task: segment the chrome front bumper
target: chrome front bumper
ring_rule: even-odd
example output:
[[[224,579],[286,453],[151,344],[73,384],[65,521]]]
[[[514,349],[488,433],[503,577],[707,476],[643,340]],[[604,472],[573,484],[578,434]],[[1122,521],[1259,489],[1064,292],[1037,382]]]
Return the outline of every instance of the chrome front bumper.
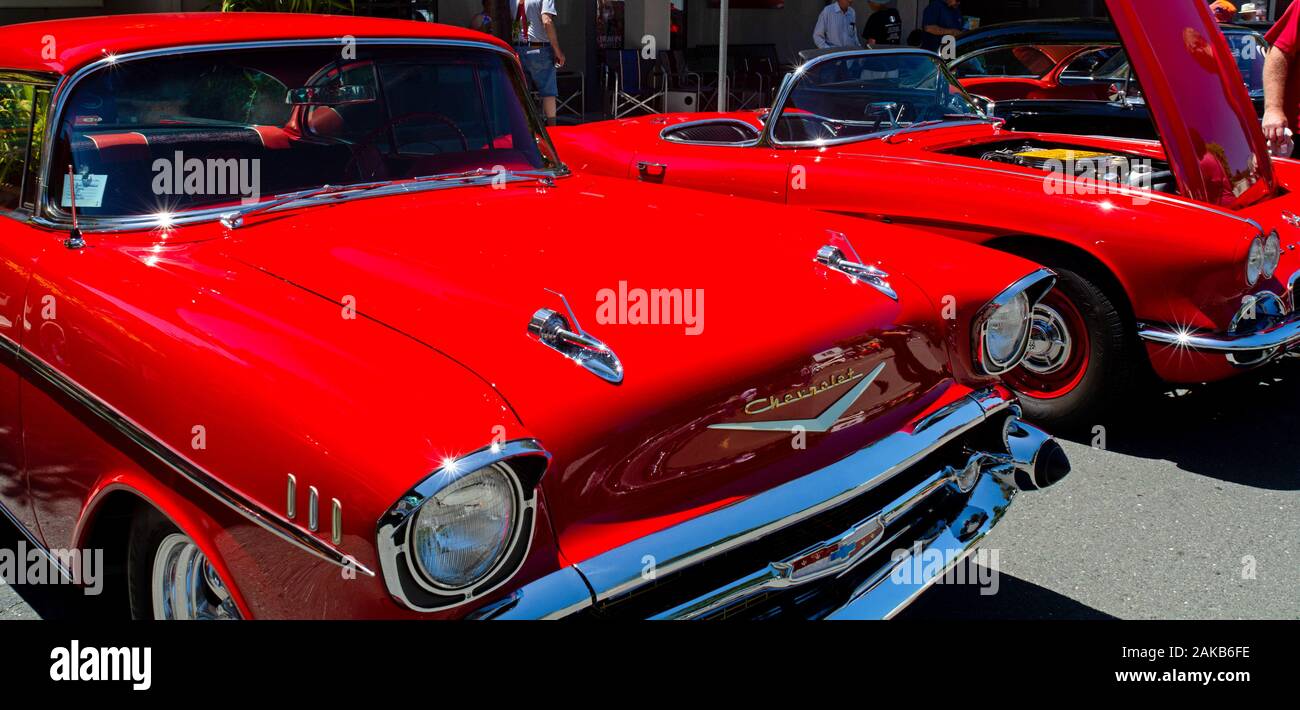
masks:
[[[768,593],[834,582],[854,587],[825,618],[888,618],[969,554],[1000,519],[1016,492],[1050,485],[1069,471],[1062,450],[1049,436],[1019,420],[1017,406],[990,390],[960,399],[905,430],[893,434],[829,466],[745,500],[633,541],[528,584],[507,598],[474,614],[478,618],[558,618],[580,613],[598,615],[626,599],[672,583],[676,573],[705,571],[727,553],[739,556],[806,525],[818,524],[869,494],[896,489],[886,485],[917,480],[909,488],[841,532],[785,558],[755,566],[749,573],[732,576],[701,594],[691,594],[637,616],[665,619],[707,618]],[[941,495],[950,512],[929,521],[924,531],[893,525],[918,509],[926,509]],[[937,451],[950,452],[952,447],[961,447],[965,464],[948,465],[918,477],[917,466]],[[980,426],[997,428],[1003,444],[970,449],[965,439],[992,440]],[[916,555],[931,557],[940,552],[946,564],[914,564]],[[924,572],[900,577],[891,573],[906,564]],[[906,547],[906,552],[892,552],[890,545]],[[907,471],[909,478],[893,479]]]
[[[1242,366],[1254,366],[1263,364],[1295,348],[1300,345],[1300,312],[1289,305],[1281,298],[1269,292],[1263,292],[1246,299],[1228,331],[1223,333],[1204,333],[1139,324],[1139,336],[1146,341],[1194,351],[1225,355],[1232,364]]]

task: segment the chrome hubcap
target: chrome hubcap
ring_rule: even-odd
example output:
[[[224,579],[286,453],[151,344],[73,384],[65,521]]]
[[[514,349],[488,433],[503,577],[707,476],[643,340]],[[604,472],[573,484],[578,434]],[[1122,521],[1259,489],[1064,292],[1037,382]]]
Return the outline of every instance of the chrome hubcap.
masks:
[[[180,533],[172,533],[162,540],[155,557],[152,572],[152,590],[154,618],[166,620],[213,619],[237,619],[241,617],[228,591],[213,567],[191,539]]]
[[[1064,319],[1056,310],[1046,305],[1038,304],[1033,311],[1028,352],[1023,363],[1024,367],[1031,372],[1041,375],[1051,374],[1061,369],[1069,360],[1072,348],[1070,335]]]

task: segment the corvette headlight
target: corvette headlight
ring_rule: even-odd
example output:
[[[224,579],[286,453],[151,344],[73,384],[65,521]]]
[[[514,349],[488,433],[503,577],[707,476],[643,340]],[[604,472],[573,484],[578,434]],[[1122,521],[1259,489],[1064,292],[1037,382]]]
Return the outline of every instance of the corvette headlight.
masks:
[[[1267,237],[1264,242],[1262,254],[1262,263],[1261,270],[1264,278],[1272,278],[1280,262],[1281,252],[1280,239],[1277,232],[1273,231]]]
[[[517,481],[503,462],[466,474],[431,496],[420,508],[411,531],[413,557],[428,580],[437,586],[452,590],[464,589],[487,576],[502,558],[518,526],[522,497]]]
[[[1257,283],[1263,271],[1264,265],[1264,244],[1262,239],[1257,237],[1253,239],[1249,248],[1246,263],[1246,278],[1248,285],[1253,286]]]
[[[400,498],[378,521],[377,548],[386,586],[395,598],[416,611],[435,611],[464,604],[496,590],[516,575],[527,557],[534,534],[540,481],[551,456],[535,441],[525,439],[496,444],[447,462]]]
[[[976,317],[974,328],[976,363],[986,374],[997,375],[1007,372],[1019,364],[1026,354],[1031,334],[1031,316],[1034,307],[1055,283],[1055,275],[1046,270],[1040,270],[1021,279],[1000,294],[983,308]]]

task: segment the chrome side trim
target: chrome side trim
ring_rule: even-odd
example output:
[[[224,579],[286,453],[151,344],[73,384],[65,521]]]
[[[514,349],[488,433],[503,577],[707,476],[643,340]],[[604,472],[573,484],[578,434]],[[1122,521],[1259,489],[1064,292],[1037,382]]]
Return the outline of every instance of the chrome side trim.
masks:
[[[1139,325],[1139,336],[1146,341],[1199,351],[1230,354],[1277,349],[1284,350],[1300,343],[1300,312],[1292,312],[1283,323],[1261,331],[1238,335],[1214,333],[1205,334],[1180,332],[1163,328],[1143,325]],[[1262,364],[1263,360],[1251,364]]]
[[[50,201],[48,196],[54,144],[66,104],[73,88],[88,75],[107,66],[115,66],[126,62],[163,56],[225,50],[237,50],[276,47],[341,46],[341,38],[317,38],[296,40],[272,40],[200,44],[158,48],[109,56],[87,64],[61,79],[52,91],[41,159],[40,176],[33,224],[52,229],[65,229],[71,226],[70,216]],[[360,45],[386,44],[391,45],[448,47],[491,51],[511,59],[518,65],[517,55],[512,51],[486,42],[448,39],[400,37],[358,37],[353,40]],[[81,218],[82,227],[97,232],[114,232],[157,228],[159,224],[149,218],[113,218],[99,221]],[[230,209],[226,207],[192,212],[176,217],[171,223],[175,226],[218,219]],[[538,118],[531,104],[526,102],[525,110],[551,150],[551,154],[558,156],[542,122]],[[560,160],[552,177],[563,177],[570,173]],[[362,194],[372,198],[389,193],[373,190]]]
[[[739,502],[628,543],[575,565],[590,585],[598,601],[627,592],[650,582],[642,576],[646,555],[653,558],[657,576],[669,574],[701,562],[819,514],[875,488],[921,460],[927,454],[982,423],[991,414],[1012,405],[994,390],[960,398],[925,420],[925,428],[896,432],[828,466]]]
[[[322,540],[282,519],[236,491],[73,380],[28,351],[18,346],[16,353],[19,363],[82,406],[173,471],[250,521],[287,542],[321,559],[344,568],[351,568],[373,577],[375,573],[354,558],[330,546]],[[8,348],[12,350],[14,346],[10,341]],[[0,335],[0,341],[9,340]]]
[[[318,531],[319,521],[318,512],[319,496],[318,489],[314,486],[309,486],[308,493],[308,529],[313,532]]]
[[[296,503],[296,477],[290,472],[287,479],[287,489],[286,514],[287,518],[292,519],[296,517],[297,504]]]

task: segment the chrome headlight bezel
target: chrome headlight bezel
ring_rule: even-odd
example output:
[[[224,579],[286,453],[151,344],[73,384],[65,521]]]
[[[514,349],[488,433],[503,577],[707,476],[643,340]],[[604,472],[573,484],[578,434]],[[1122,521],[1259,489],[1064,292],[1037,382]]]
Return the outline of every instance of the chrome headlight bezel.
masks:
[[[985,374],[995,377],[1008,372],[1018,366],[1027,354],[1034,308],[1055,284],[1056,275],[1048,269],[1040,269],[1019,279],[984,306],[975,317],[972,330],[973,338],[972,345],[976,367]],[[989,322],[999,310],[1007,307],[1022,296],[1025,300],[1025,313],[1016,349],[1011,357],[1000,360],[990,354],[987,342]]]
[[[1277,231],[1273,230],[1264,240],[1263,245],[1263,251],[1262,276],[1267,279],[1271,279],[1274,275],[1280,263],[1281,255],[1281,250],[1280,237]]]
[[[1245,276],[1248,286],[1252,287],[1257,284],[1263,273],[1264,247],[1264,242],[1261,236],[1256,236],[1252,240],[1247,252],[1245,267]]]
[[[450,462],[436,470],[399,499],[380,520],[377,527],[377,547],[385,583],[391,595],[411,609],[422,611],[435,611],[460,606],[492,592],[510,580],[523,564],[531,547],[536,525],[537,487],[551,457],[535,440],[517,440],[484,448]],[[516,517],[509,539],[499,556],[481,576],[463,585],[453,586],[441,582],[426,570],[414,547],[415,521],[426,503],[439,492],[483,471],[493,471],[504,475],[510,480],[515,498]]]

